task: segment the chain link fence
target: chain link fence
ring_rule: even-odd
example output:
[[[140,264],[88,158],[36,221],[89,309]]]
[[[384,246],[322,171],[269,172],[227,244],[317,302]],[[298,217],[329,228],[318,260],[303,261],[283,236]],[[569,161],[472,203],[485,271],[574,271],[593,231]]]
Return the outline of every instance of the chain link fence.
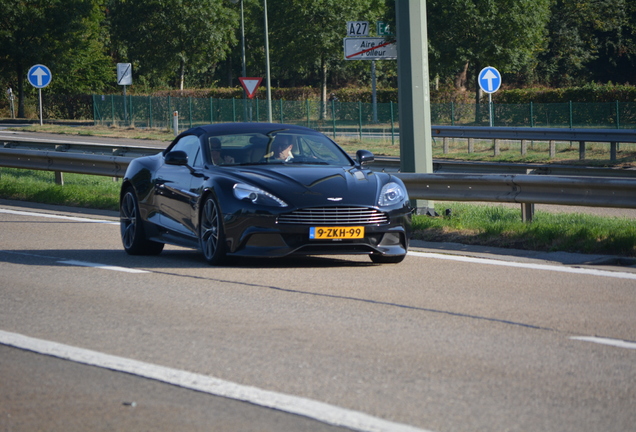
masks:
[[[236,99],[158,97],[147,96],[93,95],[93,118],[96,124],[162,128],[171,128],[174,111],[178,112],[182,127],[221,122],[263,122],[268,120],[268,109],[266,100]],[[552,103],[538,104],[533,102],[526,104],[493,104],[492,109],[493,126],[524,127],[582,127],[636,129],[636,102],[588,103]],[[399,124],[398,103],[372,103],[330,101],[324,104],[319,101],[293,101],[275,100],[271,102],[273,122],[303,125],[314,128],[352,133],[363,133],[379,129],[394,132]],[[488,104],[431,103],[431,119],[433,124],[446,125],[489,125],[491,112]]]

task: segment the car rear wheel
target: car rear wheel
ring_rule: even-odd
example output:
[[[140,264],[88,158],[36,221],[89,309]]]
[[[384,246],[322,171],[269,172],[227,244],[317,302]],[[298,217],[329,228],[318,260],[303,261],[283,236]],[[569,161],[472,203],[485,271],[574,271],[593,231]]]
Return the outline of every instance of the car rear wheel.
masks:
[[[373,262],[379,264],[395,264],[399,263],[403,261],[406,255],[394,255],[390,256],[379,254],[371,254],[370,257],[372,261]]]
[[[209,196],[205,199],[201,212],[199,232],[200,241],[200,245],[206,260],[210,265],[218,265],[226,262],[226,250],[225,237],[220,208],[214,197]]]
[[[128,188],[125,192],[122,198],[120,208],[120,229],[122,241],[125,251],[131,255],[156,255],[162,252],[165,244],[149,240],[145,236],[144,228],[140,216],[138,202],[133,188]]]

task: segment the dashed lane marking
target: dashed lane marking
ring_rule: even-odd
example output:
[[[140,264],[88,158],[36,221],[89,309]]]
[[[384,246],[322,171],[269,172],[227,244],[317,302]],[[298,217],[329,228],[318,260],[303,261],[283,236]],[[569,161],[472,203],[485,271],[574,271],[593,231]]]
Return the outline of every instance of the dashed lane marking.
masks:
[[[576,336],[569,339],[589,342],[606,345],[622,348],[629,349],[636,349],[636,342],[632,342],[616,339],[596,337]]]
[[[523,263],[483,258],[468,257],[464,256],[447,255],[435,253],[415,252],[409,251],[407,255],[426,258],[447,260],[454,261],[471,263],[492,265],[521,268],[577,274],[604,277],[636,280],[636,273],[630,273],[626,272],[601,270],[595,269],[553,265],[530,263]]]

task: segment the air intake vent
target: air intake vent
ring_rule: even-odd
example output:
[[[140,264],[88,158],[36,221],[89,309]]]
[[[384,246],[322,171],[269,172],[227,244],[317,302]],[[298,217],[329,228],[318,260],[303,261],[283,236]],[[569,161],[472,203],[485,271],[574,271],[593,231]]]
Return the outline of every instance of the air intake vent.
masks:
[[[371,225],[388,223],[388,218],[386,214],[377,210],[372,208],[356,207],[326,207],[322,208],[310,208],[297,210],[291,213],[279,215],[278,223],[285,224],[326,225]]]

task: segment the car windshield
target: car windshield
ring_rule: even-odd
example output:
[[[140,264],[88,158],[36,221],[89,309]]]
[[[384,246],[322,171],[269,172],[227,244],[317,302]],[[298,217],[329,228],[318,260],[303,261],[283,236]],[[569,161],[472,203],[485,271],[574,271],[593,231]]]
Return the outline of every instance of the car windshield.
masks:
[[[353,162],[340,147],[324,135],[320,133],[310,133],[306,131],[282,129],[266,133],[245,133],[209,136],[205,138],[208,148],[208,161],[216,165],[255,165],[259,164],[304,165],[318,165],[351,166]]]

